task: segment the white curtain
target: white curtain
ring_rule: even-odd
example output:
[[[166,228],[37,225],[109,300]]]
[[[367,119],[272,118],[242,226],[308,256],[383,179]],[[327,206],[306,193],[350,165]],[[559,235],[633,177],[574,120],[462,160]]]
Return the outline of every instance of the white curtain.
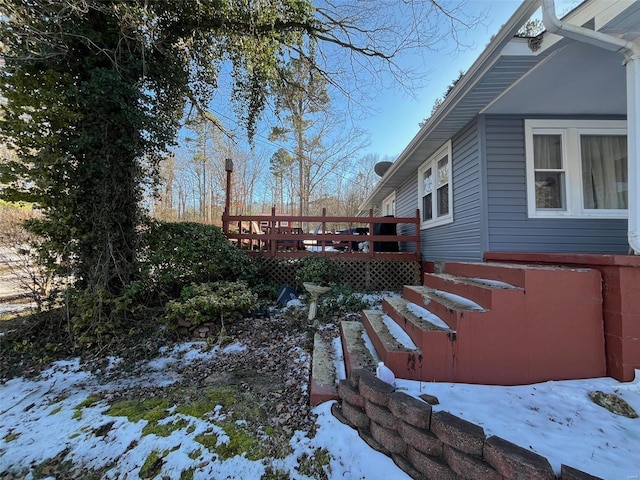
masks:
[[[533,135],[536,207],[537,209],[565,209],[564,193],[565,189],[564,183],[565,179],[561,145],[562,138],[561,135]]]
[[[547,169],[559,170],[563,169],[562,163],[561,146],[561,135],[533,135],[534,147],[534,166],[535,170],[549,170]]]
[[[628,205],[627,188],[627,136],[581,135],[581,153],[584,205],[585,209],[626,209]]]

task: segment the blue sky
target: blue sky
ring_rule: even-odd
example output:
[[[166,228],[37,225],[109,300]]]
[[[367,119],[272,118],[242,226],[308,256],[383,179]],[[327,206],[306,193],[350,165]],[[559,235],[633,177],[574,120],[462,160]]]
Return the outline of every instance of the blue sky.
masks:
[[[371,143],[365,153],[375,153],[385,156],[397,157],[419,130],[419,123],[429,116],[433,105],[437,98],[442,97],[448,86],[458,75],[461,70],[466,71],[481,53],[491,38],[510,17],[522,2],[517,0],[470,0],[467,4],[471,14],[484,14],[485,18],[482,23],[474,28],[461,33],[460,41],[470,47],[456,53],[445,49],[430,54],[427,58],[429,64],[424,66],[424,71],[428,73],[429,78],[425,87],[415,92],[413,98],[399,90],[387,90],[385,94],[379,97],[375,112],[363,120],[362,126],[371,136]]]
[[[378,99],[377,111],[363,120],[363,128],[367,130],[371,137],[371,143],[365,153],[374,153],[395,158],[401,153],[419,130],[419,123],[429,116],[433,105],[437,98],[442,97],[448,86],[458,75],[461,70],[466,71],[480,55],[491,38],[519,7],[521,0],[469,0],[466,9],[472,15],[483,14],[485,18],[481,24],[463,33],[460,38],[462,43],[469,45],[467,49],[453,54],[445,49],[429,54],[429,65],[424,65],[425,71],[429,73],[429,79],[424,88],[414,92],[415,98],[394,90],[389,90]],[[556,11],[559,17],[581,2],[576,0],[556,0]]]
[[[370,145],[359,155],[378,154],[381,158],[389,157],[393,160],[400,154],[419,130],[419,123],[429,116],[434,102],[443,95],[449,85],[458,75],[460,71],[466,71],[480,55],[492,37],[517,9],[523,0],[467,0],[464,7],[464,12],[470,16],[482,16],[483,20],[472,28],[459,31],[459,42],[467,47],[455,52],[455,42],[452,41],[423,56],[418,64],[412,63],[406,58],[400,60],[421,70],[427,77],[422,88],[414,89],[410,94],[399,88],[388,88],[371,101],[367,114],[353,121],[370,136]],[[229,127],[233,128],[235,122],[228,104],[228,87],[223,87],[212,107],[213,112]],[[256,138],[256,146],[273,152],[280,146],[267,140],[273,119],[268,110],[265,116],[258,126]],[[579,0],[556,0],[556,10],[559,17],[581,1]],[[334,102],[341,100],[333,96]],[[237,138],[243,144],[243,138]]]

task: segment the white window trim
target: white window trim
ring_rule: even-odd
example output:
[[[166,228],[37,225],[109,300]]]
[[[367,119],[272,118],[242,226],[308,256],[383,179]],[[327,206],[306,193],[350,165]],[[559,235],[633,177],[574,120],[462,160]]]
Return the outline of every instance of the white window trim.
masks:
[[[628,209],[585,209],[583,200],[582,179],[582,163],[580,159],[580,134],[594,134],[627,135],[627,122],[623,120],[525,120],[526,179],[527,183],[527,209],[529,218],[628,218]],[[566,203],[566,209],[560,210],[543,209],[539,210],[536,207],[533,144],[533,131],[537,134],[552,134],[561,135],[563,163],[565,173]]]
[[[390,214],[386,213],[388,209],[387,206],[391,206],[391,215],[395,216],[396,214],[395,202],[396,200],[396,193],[395,191],[392,193],[383,200],[382,205],[382,212],[383,216],[389,215]]]
[[[437,164],[439,160],[448,155],[448,170],[449,186],[448,191],[449,213],[444,216],[437,216],[437,193],[438,185],[434,180],[434,187],[432,199],[432,207],[434,216],[431,220],[421,221],[421,229],[431,228],[442,225],[453,223],[453,197],[452,148],[451,141],[449,140],[421,165],[418,170],[418,203],[422,220],[422,209],[423,187],[422,174],[431,166],[433,175],[437,181]]]

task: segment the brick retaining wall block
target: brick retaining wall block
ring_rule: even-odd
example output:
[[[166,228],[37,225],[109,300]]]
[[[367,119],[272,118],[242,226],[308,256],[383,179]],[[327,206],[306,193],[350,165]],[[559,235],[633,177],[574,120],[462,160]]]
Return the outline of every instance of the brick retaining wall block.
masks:
[[[488,464],[474,456],[468,455],[445,444],[444,449],[444,459],[452,470],[458,474],[462,479],[469,480],[502,480],[502,476]]]
[[[358,382],[358,386],[359,392],[365,399],[382,406],[387,407],[390,394],[395,391],[395,387],[377,378],[373,373],[365,372],[366,373],[361,373]]]
[[[370,420],[377,423],[382,426],[397,431],[398,425],[398,420],[387,407],[382,406],[377,404],[370,401],[366,401],[365,406],[365,411]]]
[[[450,469],[448,465],[444,461],[437,457],[425,455],[411,447],[407,447],[407,458],[414,468],[424,475],[430,480],[459,480],[458,475]]]
[[[370,421],[367,415],[364,410],[357,407],[351,405],[346,402],[343,402],[342,407],[342,413],[345,418],[353,425],[357,428],[361,428],[368,429]]]
[[[407,445],[396,431],[382,426],[373,421],[370,424],[370,428],[371,434],[375,440],[381,444],[384,448],[393,454],[399,454],[403,455],[406,453]]]
[[[597,477],[576,469],[565,465],[561,465],[561,474],[560,478],[563,480],[603,480],[599,477]]]
[[[343,378],[338,384],[337,392],[340,398],[351,405],[361,408],[364,408],[365,404],[365,399],[359,393],[357,389],[353,387],[349,381]]]
[[[431,431],[444,443],[455,448],[464,453],[481,457],[483,453],[483,447],[486,436],[482,427],[472,423],[445,411],[440,411],[432,414],[431,421]]]
[[[420,452],[427,455],[436,456],[442,456],[443,448],[443,443],[434,435],[428,430],[421,429],[417,428],[410,424],[403,422],[399,422],[398,428],[398,432],[406,443]]]
[[[429,404],[415,398],[403,392],[395,392],[390,395],[388,407],[395,416],[410,424],[423,429],[429,429],[430,425],[432,408]]]
[[[539,480],[554,480],[557,478],[548,460],[540,455],[496,436],[492,436],[485,441],[484,453],[484,457],[487,462],[508,480],[516,479]]]
[[[353,387],[357,389],[359,386],[359,380],[361,376],[366,376],[375,375],[370,371],[363,368],[355,368],[351,370],[351,374],[347,376],[349,381]]]
[[[405,456],[397,455],[393,455],[392,458],[395,464],[408,475],[414,480],[423,480],[425,479],[424,475],[412,467],[411,463],[410,463]]]

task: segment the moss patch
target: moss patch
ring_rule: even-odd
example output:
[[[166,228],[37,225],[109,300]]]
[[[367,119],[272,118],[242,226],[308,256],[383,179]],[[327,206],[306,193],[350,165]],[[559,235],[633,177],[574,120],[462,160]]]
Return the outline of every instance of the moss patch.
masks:
[[[106,413],[111,416],[123,416],[133,423],[144,419],[150,422],[156,422],[164,418],[168,415],[168,403],[166,399],[151,398],[143,401],[135,400],[123,400],[113,404]]]
[[[637,412],[623,399],[617,395],[600,391],[594,391],[589,393],[589,397],[593,402],[615,414],[631,418],[637,418],[638,416]]]
[[[62,406],[59,406],[55,408],[48,414],[50,415],[54,415],[58,413],[62,410]]]
[[[123,416],[133,423],[145,419],[147,423],[142,430],[143,435],[156,435],[160,437],[168,437],[175,431],[187,429],[187,433],[192,433],[195,427],[186,419],[180,419],[167,423],[159,423],[170,415],[179,414],[204,420],[219,404],[223,407],[231,407],[235,405],[238,399],[238,390],[232,386],[221,387],[177,389],[168,391],[163,398],[152,398],[144,400],[122,400],[113,404],[106,413],[111,416]]]
[[[180,476],[180,480],[193,480],[194,474],[194,469],[189,469],[181,472]]]
[[[146,459],[143,465],[140,470],[139,474],[139,478],[144,479],[148,479],[153,478],[160,474],[164,461],[161,453],[157,451],[152,451]]]
[[[142,435],[148,435],[152,434],[161,437],[166,437],[170,436],[174,432],[186,428],[189,424],[188,420],[179,419],[174,422],[170,422],[161,424],[156,422],[151,422],[146,425],[142,430]]]
[[[228,438],[227,442],[218,444],[219,438],[218,434],[208,433],[201,434],[195,437],[195,440],[213,453],[217,454],[222,461],[244,453],[249,460],[256,461],[264,457],[266,453],[262,447],[260,439],[247,429],[241,426],[232,421],[222,421],[217,423]]]
[[[317,479],[323,479],[325,480],[329,478],[328,474],[330,473],[330,460],[331,458],[329,452],[325,449],[316,449],[312,455],[304,454],[298,457],[298,466],[295,468],[302,474]]]
[[[198,449],[189,453],[188,456],[190,459],[195,460],[201,456],[202,454],[202,450]]]
[[[21,434],[19,433],[10,432],[2,439],[7,443],[13,441],[20,437]]]
[[[280,470],[274,470],[272,466],[267,466],[263,475],[262,475],[260,480],[290,480],[290,476],[287,472]]]
[[[177,406],[176,412],[179,413],[201,419],[205,419],[207,414],[213,411],[216,406],[220,405],[227,408],[234,405],[238,399],[238,392],[236,388],[231,386],[223,386],[219,387],[211,387],[199,390],[191,389],[187,396],[197,397],[190,402]]]
[[[99,396],[95,395],[91,395],[74,407],[74,414],[71,418],[78,419],[82,417],[82,409],[92,406],[96,404],[102,400]]]

